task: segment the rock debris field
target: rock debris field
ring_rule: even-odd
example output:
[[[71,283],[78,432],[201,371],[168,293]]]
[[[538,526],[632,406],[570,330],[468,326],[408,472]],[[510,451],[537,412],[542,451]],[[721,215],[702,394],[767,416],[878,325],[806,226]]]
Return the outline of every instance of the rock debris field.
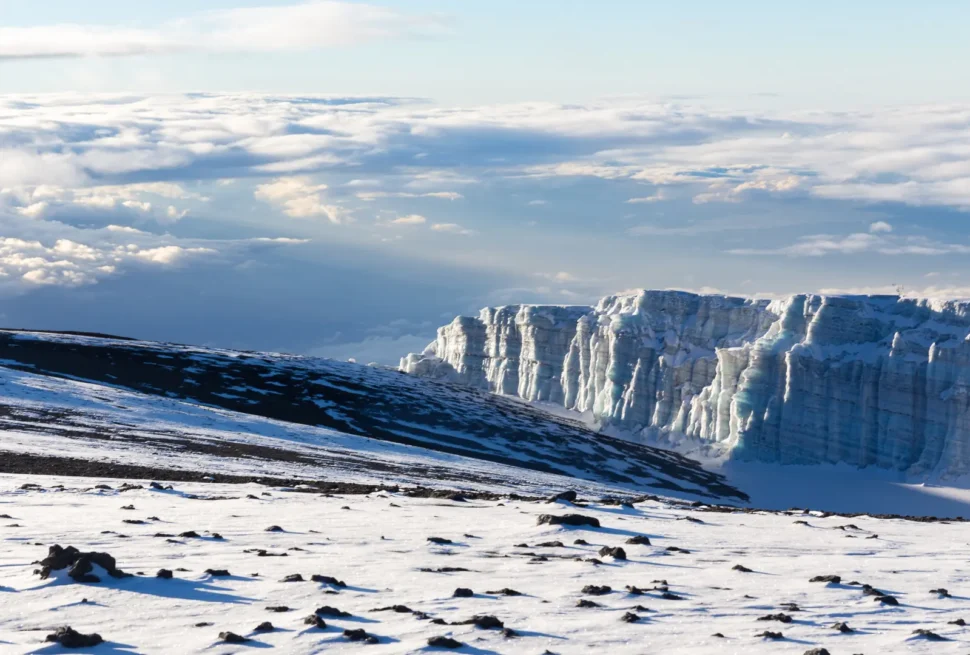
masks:
[[[484,496],[421,498],[386,491],[362,495],[328,495],[249,484],[180,483],[2,475],[0,487],[0,653],[238,653],[271,648],[284,653],[354,652],[379,653],[811,653],[966,653],[970,647],[970,585],[966,572],[970,549],[970,524],[958,521],[919,521],[803,512],[712,511],[709,507],[654,500],[625,504],[607,499],[537,500]]]

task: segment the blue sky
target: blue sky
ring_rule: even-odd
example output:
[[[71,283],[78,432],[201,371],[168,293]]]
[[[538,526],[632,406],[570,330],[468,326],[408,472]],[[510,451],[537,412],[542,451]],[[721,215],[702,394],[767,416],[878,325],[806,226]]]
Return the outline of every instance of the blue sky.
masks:
[[[0,0],[0,325],[104,331],[192,343],[322,354],[388,362],[432,338],[436,325],[485,305],[521,302],[590,303],[608,293],[645,286],[769,296],[808,291],[970,295],[968,216],[970,198],[970,88],[958,63],[970,59],[963,27],[970,22],[970,4],[953,2],[728,3],[432,1],[359,3],[226,0],[207,2],[86,2]]]

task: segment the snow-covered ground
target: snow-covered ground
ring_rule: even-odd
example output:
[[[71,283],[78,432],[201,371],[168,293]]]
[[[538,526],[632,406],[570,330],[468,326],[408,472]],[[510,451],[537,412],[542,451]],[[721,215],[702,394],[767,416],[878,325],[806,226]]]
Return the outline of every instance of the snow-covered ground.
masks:
[[[60,625],[100,634],[107,642],[91,653],[226,653],[273,648],[286,653],[352,652],[429,653],[428,638],[447,634],[464,644],[463,653],[802,653],[820,646],[832,653],[965,653],[970,647],[970,632],[949,622],[970,617],[970,524],[773,513],[716,513],[653,501],[631,507],[499,500],[450,501],[381,493],[364,496],[330,496],[291,492],[261,486],[176,483],[174,490],[116,491],[122,481],[3,474],[0,485],[0,565],[0,653],[62,653],[43,639]],[[74,583],[61,572],[44,581],[32,572],[54,543],[110,553],[132,578],[88,584]],[[598,518],[601,529],[537,526],[537,516],[569,512]],[[495,616],[519,636],[506,638],[499,630],[452,624],[484,614]],[[304,624],[305,617],[327,604],[353,616],[325,619],[324,631]],[[367,646],[346,640],[343,629],[363,629],[381,642]],[[897,607],[882,603],[851,582],[865,583],[898,599]],[[223,644],[218,635],[226,630],[254,639],[246,645]],[[602,546],[623,546],[627,561],[597,554]],[[308,580],[316,573],[345,581],[344,589]],[[586,585],[609,585],[613,591],[602,596],[582,592]],[[429,616],[375,610],[398,604]],[[808,581],[818,575],[841,575],[839,585]],[[682,600],[662,598],[660,579]],[[790,624],[758,618],[781,613],[791,617]],[[913,632],[928,629],[947,641],[932,641]],[[195,530],[202,538],[155,537]],[[174,571],[174,580],[154,578],[161,567]],[[228,569],[230,577],[210,577],[205,569]],[[648,536],[651,546],[625,543],[635,536]],[[458,587],[473,589],[473,597],[453,598]],[[268,620],[276,629],[262,634],[252,630]],[[756,636],[767,630],[784,634],[778,641]],[[285,576],[300,573],[307,582],[280,582]],[[831,626],[845,621],[854,632],[842,634]],[[425,572],[442,566],[468,570],[449,573]],[[521,597],[491,593],[506,587],[522,593]],[[429,536],[453,540],[453,544],[432,545]],[[265,608],[282,605],[293,609],[277,614]],[[287,557],[259,557],[254,548]],[[598,603],[600,607],[577,607],[581,599]],[[24,482],[42,485],[41,489],[20,490]],[[644,590],[641,596],[627,593],[626,585]],[[632,624],[621,619],[629,612],[640,618]],[[564,547],[538,546],[558,539]],[[947,588],[950,598],[930,590]],[[800,612],[783,607],[796,602]]]

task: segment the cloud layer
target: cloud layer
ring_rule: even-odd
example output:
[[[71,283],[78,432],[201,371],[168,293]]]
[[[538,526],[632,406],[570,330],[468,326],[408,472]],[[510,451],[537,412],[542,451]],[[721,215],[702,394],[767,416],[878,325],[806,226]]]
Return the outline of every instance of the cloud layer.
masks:
[[[347,45],[379,39],[436,34],[443,30],[441,21],[432,17],[407,15],[373,5],[324,0],[276,7],[255,7],[203,12],[159,27],[136,27],[90,24],[52,24],[29,27],[0,27],[0,59],[17,59],[96,56],[109,57],[201,51],[222,52],[251,52],[296,51]]]

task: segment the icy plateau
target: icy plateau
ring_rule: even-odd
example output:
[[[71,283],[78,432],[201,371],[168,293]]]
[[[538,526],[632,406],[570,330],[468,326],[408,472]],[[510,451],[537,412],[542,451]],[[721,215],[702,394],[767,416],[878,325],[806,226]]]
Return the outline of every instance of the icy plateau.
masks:
[[[603,298],[595,307],[513,306],[483,309],[478,317],[460,317],[438,330],[437,339],[422,353],[404,357],[400,368],[414,375],[444,379],[533,402],[549,403],[592,415],[602,428],[679,445],[695,445],[734,459],[800,464],[841,463],[897,470],[920,479],[953,479],[970,471],[970,302],[879,296],[798,295],[773,301],[671,291],[646,291]]]

